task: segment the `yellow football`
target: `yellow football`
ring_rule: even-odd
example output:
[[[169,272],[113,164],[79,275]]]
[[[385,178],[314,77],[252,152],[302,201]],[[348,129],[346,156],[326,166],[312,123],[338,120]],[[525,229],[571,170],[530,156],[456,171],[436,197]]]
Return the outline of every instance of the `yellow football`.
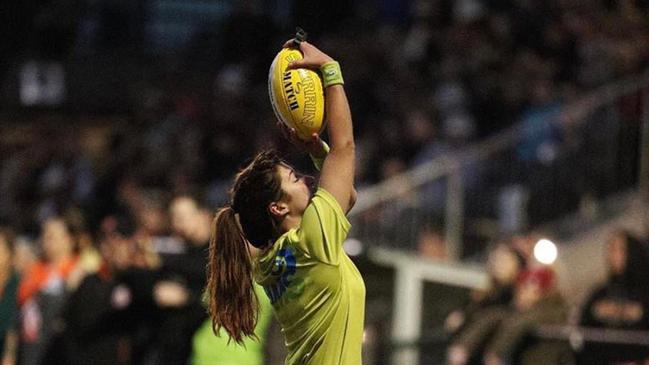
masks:
[[[299,138],[306,140],[310,139],[313,133],[320,133],[324,126],[325,102],[322,81],[318,73],[308,69],[287,70],[288,63],[304,58],[299,50],[288,48],[283,48],[274,59],[270,68],[268,85],[271,104],[278,119],[290,127],[294,128]]]

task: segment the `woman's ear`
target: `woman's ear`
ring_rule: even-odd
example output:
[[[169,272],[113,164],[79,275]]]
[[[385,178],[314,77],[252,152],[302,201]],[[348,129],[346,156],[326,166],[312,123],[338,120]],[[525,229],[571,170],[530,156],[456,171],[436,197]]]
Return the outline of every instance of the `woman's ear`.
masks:
[[[287,204],[284,202],[279,201],[281,202],[271,202],[268,207],[268,209],[270,213],[273,217],[279,218],[283,218],[289,213],[289,209]]]

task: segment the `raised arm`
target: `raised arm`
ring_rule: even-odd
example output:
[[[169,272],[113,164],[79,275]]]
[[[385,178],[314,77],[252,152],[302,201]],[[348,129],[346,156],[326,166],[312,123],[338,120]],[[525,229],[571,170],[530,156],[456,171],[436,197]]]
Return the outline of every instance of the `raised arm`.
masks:
[[[330,151],[324,161],[321,171],[319,186],[331,193],[345,212],[349,212],[355,201],[356,192],[353,185],[355,164],[355,147],[351,114],[347,98],[342,83],[327,86],[325,90],[325,114],[327,118],[327,125],[330,147]],[[300,49],[305,57],[301,60],[296,61],[289,65],[290,69],[301,68],[307,68],[329,72],[341,72],[334,67],[330,67],[333,59],[308,42],[300,42]]]

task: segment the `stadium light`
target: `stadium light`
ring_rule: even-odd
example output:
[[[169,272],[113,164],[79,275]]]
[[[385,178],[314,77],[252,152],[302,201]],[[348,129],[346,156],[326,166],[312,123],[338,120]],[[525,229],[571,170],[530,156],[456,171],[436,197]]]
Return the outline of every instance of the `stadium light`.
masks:
[[[550,265],[554,263],[557,259],[558,253],[557,247],[555,243],[547,239],[541,239],[535,244],[533,253],[536,260],[541,263],[546,265]]]

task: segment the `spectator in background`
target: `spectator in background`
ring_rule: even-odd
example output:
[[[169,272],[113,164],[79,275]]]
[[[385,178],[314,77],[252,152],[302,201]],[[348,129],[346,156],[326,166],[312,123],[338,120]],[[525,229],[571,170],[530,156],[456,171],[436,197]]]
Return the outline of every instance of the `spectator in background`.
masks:
[[[525,232],[522,232],[513,236],[511,239],[511,246],[522,266],[526,268],[535,264],[536,262],[533,255],[534,248],[535,246],[542,236],[539,232],[529,231]]]
[[[447,244],[442,227],[437,226],[433,224],[424,224],[418,234],[417,241],[417,254],[423,257],[435,260],[444,261],[448,259]]]
[[[34,242],[23,236],[18,236],[14,241],[13,249],[14,251],[13,263],[16,271],[20,277],[24,277],[29,269],[38,261],[37,249]]]
[[[508,306],[512,302],[514,289],[516,280],[523,266],[517,255],[510,246],[501,243],[491,250],[487,262],[487,269],[490,281],[488,290],[473,293],[471,301],[467,307],[462,310],[454,311],[446,318],[445,327],[449,333],[457,333],[465,324],[473,322],[476,314],[483,310],[488,308]]]
[[[557,291],[555,274],[549,267],[535,267],[522,272],[517,281],[514,302],[515,314],[505,319],[486,349],[484,359],[485,365],[500,365],[512,362],[524,365],[543,364],[560,364],[567,350],[562,344],[549,341],[532,339],[528,337],[539,325],[558,324],[563,324],[567,320],[568,309],[563,299]]]
[[[606,258],[608,273],[608,278],[606,282],[594,290],[586,302],[581,312],[580,325],[588,327],[608,328],[622,330],[649,330],[649,294],[646,288],[649,281],[649,254],[646,247],[632,235],[624,231],[617,231],[610,238],[607,245]],[[625,362],[649,359],[649,350],[639,346],[615,345],[594,343],[586,345],[579,357],[579,364],[609,364],[617,362]]]
[[[18,340],[17,331],[18,309],[17,292],[18,288],[19,278],[14,266],[14,260],[13,238],[11,233],[8,229],[0,228],[0,364],[5,365],[15,365],[17,360],[17,354]]]
[[[135,363],[133,356],[139,352],[133,350],[133,337],[135,329],[142,317],[133,309],[139,302],[134,299],[133,288],[124,282],[124,274],[131,266],[131,247],[133,243],[127,234],[116,231],[103,237],[100,245],[101,257],[100,267],[98,271],[85,276],[76,291],[72,293],[66,304],[63,317],[66,325],[62,343],[54,352],[55,356],[50,357],[50,363],[54,358],[60,365],[83,365],[87,364],[102,365],[123,365]]]
[[[175,249],[160,253],[161,264],[153,290],[153,297],[161,316],[158,330],[159,364],[185,364],[190,356],[192,335],[207,318],[206,308],[202,304],[202,296],[206,283],[207,252],[210,236],[211,213],[199,206],[195,199],[188,196],[178,196],[171,201],[169,211],[172,230],[172,237],[176,243]]]
[[[78,257],[75,251],[75,242],[66,222],[59,217],[46,220],[42,226],[41,241],[43,249],[43,258],[29,268],[19,286],[18,296],[21,314],[21,342],[20,364],[25,365],[37,365],[41,363],[51,343],[61,329],[62,322],[60,317],[69,289],[69,280],[78,263]]]
[[[138,235],[142,240],[146,240],[158,237],[164,237],[169,235],[169,225],[167,213],[165,209],[165,205],[169,199],[166,196],[166,191],[155,189],[144,189],[140,186],[135,186],[131,204],[129,207],[133,213],[134,218],[137,223]]]
[[[129,328],[122,328],[124,336],[119,343],[126,343],[131,354],[125,358],[120,357],[121,361],[130,362],[134,364],[157,364],[156,342],[157,338],[156,329],[160,320],[160,316],[152,294],[156,279],[156,271],[159,266],[159,257],[152,249],[149,241],[144,241],[141,234],[142,230],[135,222],[122,216],[108,216],[103,221],[101,227],[101,234],[104,240],[110,240],[108,247],[117,251],[103,254],[114,254],[115,275],[110,282],[104,282],[104,286],[123,286],[130,291],[130,304],[122,310],[127,311],[126,316],[134,319]],[[123,348],[119,351],[123,354]]]
[[[421,225],[422,226],[420,205],[416,195],[412,190],[408,189],[409,182],[405,177],[401,175],[405,171],[406,167],[402,159],[396,156],[384,158],[380,167],[381,179],[392,179],[399,182],[393,186],[398,195],[398,199],[390,203],[389,208],[381,206],[376,209],[376,216],[380,229],[375,226],[369,225],[378,235],[374,242],[379,242],[383,244],[389,243],[395,246],[397,242],[411,242],[410,249],[414,249],[415,240]]]
[[[531,223],[536,224],[546,221],[556,213],[555,201],[546,199],[548,194],[556,192],[554,179],[557,177],[551,173],[559,153],[562,139],[562,133],[557,121],[563,110],[563,103],[552,80],[541,77],[531,82],[530,100],[532,104],[523,113],[521,117],[521,130],[520,141],[516,149],[516,157],[519,164],[518,172],[522,177],[524,185],[529,189],[530,195],[528,215]],[[563,192],[566,189],[559,189]]]
[[[558,364],[565,349],[562,345],[543,341],[533,341],[527,336],[538,326],[544,324],[562,324],[567,318],[567,308],[563,300],[556,290],[554,273],[549,267],[538,267],[524,270],[518,277],[514,294],[514,299],[510,306],[504,307],[493,307],[474,314],[475,321],[469,323],[449,349],[448,355],[449,363],[453,365],[463,365],[476,356],[476,351],[485,343],[482,360],[485,365],[502,365],[510,362],[523,365]]]
[[[425,113],[421,112],[413,112],[406,117],[405,136],[409,146],[416,151],[411,161],[413,167],[419,166],[434,159],[453,151],[448,143],[443,139],[439,129],[438,123],[433,121],[431,117]],[[422,187],[422,192],[418,198],[421,202],[422,208],[435,214],[440,214],[443,210],[445,206],[447,193],[446,180],[442,179],[436,181],[430,182]]]
[[[95,247],[92,236],[86,227],[85,219],[81,211],[77,209],[68,209],[65,220],[67,222],[75,243],[78,258],[78,262],[75,268],[70,274],[67,281],[70,291],[76,289],[86,276],[95,273],[100,269],[102,260],[101,255]]]

